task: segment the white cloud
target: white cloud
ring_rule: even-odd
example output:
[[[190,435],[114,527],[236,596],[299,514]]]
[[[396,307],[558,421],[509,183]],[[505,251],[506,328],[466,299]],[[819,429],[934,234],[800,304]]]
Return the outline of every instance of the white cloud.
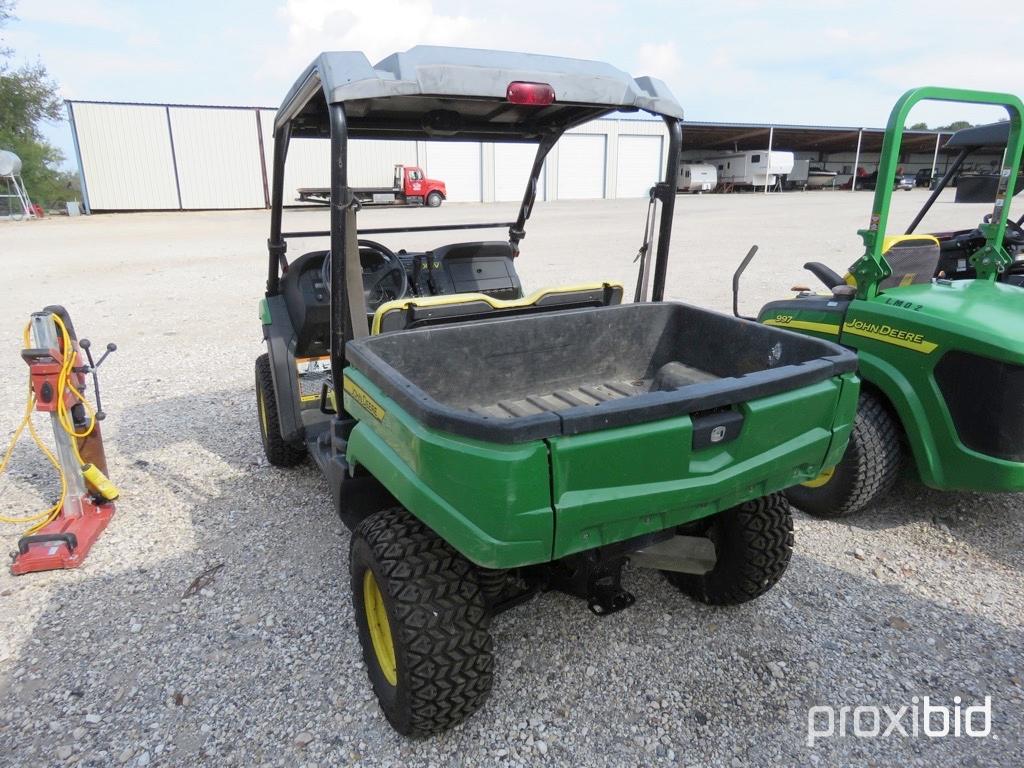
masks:
[[[420,44],[463,46],[470,45],[478,32],[479,22],[464,15],[446,15],[436,11],[431,0],[288,0],[279,12],[288,27],[288,57],[296,68],[308,63],[321,51],[334,50],[364,51],[372,63],[387,55]]]
[[[634,75],[639,76],[645,75],[659,78],[668,82],[683,78],[683,63],[674,41],[664,43],[643,43],[638,49],[636,56],[637,67]]]

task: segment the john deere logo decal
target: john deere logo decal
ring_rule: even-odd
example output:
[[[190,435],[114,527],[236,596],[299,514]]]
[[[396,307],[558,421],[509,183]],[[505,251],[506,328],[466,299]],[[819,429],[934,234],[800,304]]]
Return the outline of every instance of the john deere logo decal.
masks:
[[[937,348],[937,344],[926,340],[922,334],[897,328],[886,324],[870,323],[855,319],[846,322],[843,326],[843,332],[879,341],[919,352],[925,354],[929,354]]]
[[[345,377],[343,384],[345,394],[349,395],[354,401],[365,409],[374,418],[379,421],[382,421],[386,413],[383,407],[378,404],[375,400],[350,378]]]

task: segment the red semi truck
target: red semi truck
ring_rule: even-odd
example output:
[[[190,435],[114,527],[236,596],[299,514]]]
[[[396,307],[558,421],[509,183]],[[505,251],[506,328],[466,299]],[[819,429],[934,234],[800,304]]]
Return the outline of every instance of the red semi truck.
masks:
[[[445,182],[426,178],[421,167],[397,164],[394,167],[394,179],[392,187],[352,187],[351,192],[362,205],[425,205],[429,207],[439,207],[447,196]],[[297,190],[299,202],[330,203],[330,191],[328,187],[304,187]]]

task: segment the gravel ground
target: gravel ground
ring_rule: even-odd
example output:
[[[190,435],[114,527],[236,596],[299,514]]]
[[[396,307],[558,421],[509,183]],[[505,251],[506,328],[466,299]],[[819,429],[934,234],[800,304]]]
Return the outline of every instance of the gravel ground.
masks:
[[[389,728],[372,698],[358,649],[346,576],[348,534],[331,510],[326,487],[312,465],[286,472],[268,467],[260,451],[252,384],[252,361],[261,349],[256,307],[265,271],[266,212],[113,215],[0,225],[8,297],[0,306],[0,422],[5,440],[21,412],[25,370],[17,355],[28,312],[57,301],[68,306],[82,335],[121,346],[103,369],[111,475],[123,490],[116,517],[81,569],[15,578],[0,572],[0,766],[336,765],[794,765],[1024,765],[1024,554],[1024,495],[939,494],[905,479],[884,505],[842,523],[796,516],[796,556],[780,586],[753,604],[722,611],[691,602],[650,571],[629,571],[626,584],[639,595],[636,607],[607,619],[594,618],[579,601],[550,593],[494,620],[497,666],[494,694],[482,712],[449,733],[422,741],[405,741]],[[841,269],[859,254],[855,229],[868,221],[868,194],[823,193],[693,197],[680,200],[668,289],[671,296],[726,310],[731,271],[753,241],[762,249],[744,284],[743,305],[749,312],[806,277],[799,265],[814,257]],[[632,280],[644,201],[539,203],[520,265],[526,287],[598,277]],[[809,706],[884,705],[895,710],[926,694],[942,705],[959,695],[966,706],[991,696],[992,738],[825,738],[806,745]],[[55,488],[46,465],[25,443],[3,482],[7,511],[42,507]],[[367,211],[366,224],[508,219],[509,205],[448,205],[439,210]],[[958,227],[977,223],[986,209],[941,202],[933,220]],[[908,219],[924,192],[896,195],[897,219]],[[196,576],[220,566],[198,596],[181,598]],[[323,212],[290,214],[296,227],[310,226]],[[19,529],[5,525],[4,538],[12,548]],[[388,241],[394,248],[417,243],[406,235]]]

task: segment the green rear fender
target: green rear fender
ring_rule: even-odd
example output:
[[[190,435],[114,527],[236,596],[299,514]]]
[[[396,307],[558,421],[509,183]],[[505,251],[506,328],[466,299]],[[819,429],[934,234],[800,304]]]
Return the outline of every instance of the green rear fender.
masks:
[[[541,441],[510,445],[483,442],[430,430],[409,417],[356,370],[349,367],[344,375],[363,393],[357,398],[346,388],[345,409],[359,420],[348,441],[347,460],[350,465],[362,465],[382,483],[401,503],[469,559],[482,567],[505,568],[551,560],[554,526],[551,504],[547,445]]]

